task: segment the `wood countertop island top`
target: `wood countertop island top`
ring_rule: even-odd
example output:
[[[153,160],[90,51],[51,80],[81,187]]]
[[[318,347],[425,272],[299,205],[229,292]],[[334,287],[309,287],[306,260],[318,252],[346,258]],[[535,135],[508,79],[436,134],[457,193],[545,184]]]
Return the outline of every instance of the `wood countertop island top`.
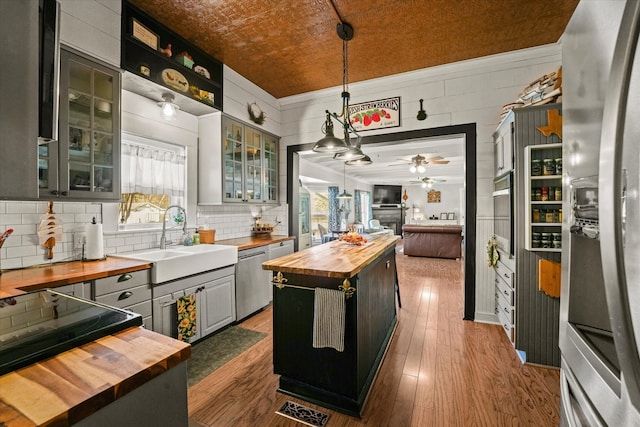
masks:
[[[191,356],[190,344],[138,327],[134,327],[104,337],[16,371],[0,376],[0,426],[27,426],[44,425],[67,426],[76,423],[185,361]]]
[[[239,250],[244,250],[253,248],[272,244],[277,243],[288,240],[292,240],[295,238],[291,236],[281,235],[271,235],[267,237],[255,237],[251,236],[238,238],[229,239],[216,241],[215,243],[219,244],[237,246]]]
[[[32,291],[87,281],[130,272],[152,268],[150,262],[122,258],[115,256],[109,256],[105,259],[97,261],[76,261],[61,263],[56,263],[49,266],[40,266],[15,270],[3,271],[0,275],[0,299],[20,295]]]
[[[333,278],[351,278],[383,253],[390,247],[395,245],[401,236],[391,235],[372,236],[364,246],[354,246],[342,241],[336,240],[268,261],[262,264],[263,269],[295,274]]]

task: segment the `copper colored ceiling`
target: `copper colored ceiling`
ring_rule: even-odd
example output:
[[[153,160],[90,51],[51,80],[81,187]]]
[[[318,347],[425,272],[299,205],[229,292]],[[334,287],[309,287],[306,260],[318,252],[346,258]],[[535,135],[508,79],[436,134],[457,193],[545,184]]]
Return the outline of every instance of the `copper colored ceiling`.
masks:
[[[349,82],[355,82],[498,53],[558,42],[579,0],[333,0],[343,20],[354,27],[355,36],[348,44]],[[342,40],[336,35],[336,26],[339,20],[329,0],[129,0],[157,20],[227,65],[277,98],[342,85]]]

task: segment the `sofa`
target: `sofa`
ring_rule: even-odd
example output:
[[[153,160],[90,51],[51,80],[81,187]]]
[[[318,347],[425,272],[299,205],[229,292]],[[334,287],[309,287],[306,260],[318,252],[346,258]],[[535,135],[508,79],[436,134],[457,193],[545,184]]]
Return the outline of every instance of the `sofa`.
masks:
[[[402,228],[403,238],[403,251],[405,255],[438,258],[449,258],[453,259],[462,257],[462,226],[458,225],[428,226],[403,224]]]

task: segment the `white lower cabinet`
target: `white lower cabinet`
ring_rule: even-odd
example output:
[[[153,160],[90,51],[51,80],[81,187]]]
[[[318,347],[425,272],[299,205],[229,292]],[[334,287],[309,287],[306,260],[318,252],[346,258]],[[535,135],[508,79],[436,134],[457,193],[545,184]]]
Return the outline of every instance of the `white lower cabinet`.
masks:
[[[203,337],[235,321],[235,292],[234,288],[235,276],[227,276],[222,278],[208,282],[203,285],[204,289],[197,293],[197,305],[200,311],[200,325],[198,328],[202,337]]]
[[[191,343],[235,321],[236,317],[235,300],[235,270],[234,265],[165,283],[153,286],[153,331],[177,338],[177,300],[185,296],[194,295],[196,299],[196,334],[190,338]]]
[[[152,292],[149,278],[150,270],[141,270],[94,280],[93,285],[93,294],[95,301],[104,304],[114,307],[128,310],[141,315],[143,318],[143,326],[148,329],[152,329],[152,311],[151,298]]]
[[[515,343],[515,325],[516,321],[515,317],[516,309],[515,298],[514,273],[508,266],[499,260],[494,267],[495,275],[495,312],[499,321],[513,346]]]

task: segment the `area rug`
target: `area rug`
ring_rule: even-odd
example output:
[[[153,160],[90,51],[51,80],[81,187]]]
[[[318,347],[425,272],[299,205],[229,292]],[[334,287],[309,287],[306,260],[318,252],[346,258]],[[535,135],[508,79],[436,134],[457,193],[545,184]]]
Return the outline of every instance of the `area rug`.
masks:
[[[324,413],[308,407],[287,400],[280,409],[276,411],[276,413],[283,416],[313,427],[321,427],[325,426],[329,418],[329,414]]]
[[[188,383],[188,387],[193,386],[215,370],[241,353],[268,335],[267,334],[250,330],[237,326],[231,326],[218,333],[216,333],[192,345],[192,356],[187,360]]]

